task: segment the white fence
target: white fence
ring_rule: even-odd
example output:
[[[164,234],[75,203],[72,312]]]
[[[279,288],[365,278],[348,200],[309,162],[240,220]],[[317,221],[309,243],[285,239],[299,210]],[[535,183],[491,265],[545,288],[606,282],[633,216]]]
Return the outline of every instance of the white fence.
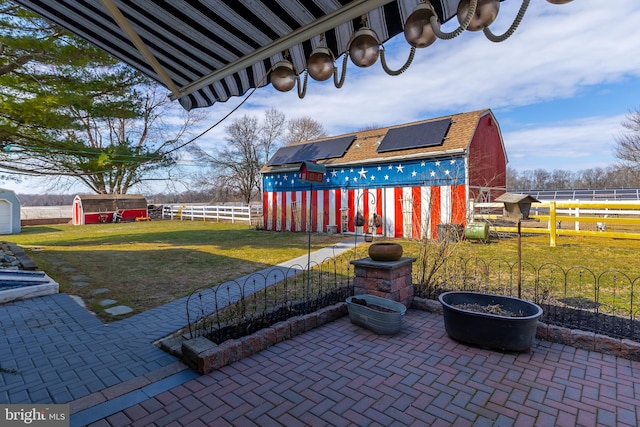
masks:
[[[555,201],[556,206],[555,211],[556,215],[563,216],[565,220],[571,219],[575,224],[575,229],[580,230],[579,224],[581,216],[594,216],[601,217],[597,222],[606,222],[608,217],[611,221],[615,222],[615,218],[632,217],[640,217],[640,202],[631,200],[609,201],[597,201],[563,200],[561,201]],[[483,213],[490,212],[494,213],[502,211],[504,204],[495,202],[489,203],[476,203],[472,201],[470,208],[473,215],[479,217]],[[542,200],[538,203],[532,203],[530,213],[532,217],[549,215],[550,209],[549,205],[554,200]],[[588,223],[596,221],[589,221],[585,219]],[[637,219],[632,222],[636,223]]]
[[[225,205],[163,205],[162,212],[162,219],[170,219],[210,221],[220,222],[221,221],[230,221],[231,223],[242,222],[253,224],[262,221],[262,208],[258,205],[247,206]]]
[[[573,201],[544,201],[532,203],[530,209],[530,218],[539,222],[527,221],[521,224],[525,227],[521,231],[527,233],[550,234],[550,246],[556,246],[556,237],[562,235],[604,237],[619,239],[640,239],[640,203],[632,201],[589,202]],[[477,203],[472,206],[472,219],[497,219],[501,217],[500,211],[504,205],[500,203]],[[496,231],[515,232],[515,226],[495,226],[491,227]]]

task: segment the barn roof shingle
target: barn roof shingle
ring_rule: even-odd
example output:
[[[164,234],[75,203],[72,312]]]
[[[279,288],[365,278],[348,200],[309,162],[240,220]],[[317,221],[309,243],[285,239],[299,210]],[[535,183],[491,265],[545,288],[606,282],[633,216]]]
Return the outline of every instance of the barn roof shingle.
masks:
[[[287,147],[308,144],[319,143],[344,136],[352,135],[356,137],[343,156],[329,159],[311,159],[323,164],[336,166],[346,164],[375,162],[420,156],[427,157],[444,155],[464,152],[468,149],[478,124],[481,117],[487,114],[492,114],[488,108],[474,111],[435,118],[382,128],[349,133],[343,135],[320,138],[310,141],[299,142],[291,144]],[[451,125],[446,134],[442,144],[434,146],[388,151],[377,153],[378,146],[390,129],[412,126],[441,120],[451,118]],[[261,171],[265,173],[282,169],[283,165],[264,166]]]

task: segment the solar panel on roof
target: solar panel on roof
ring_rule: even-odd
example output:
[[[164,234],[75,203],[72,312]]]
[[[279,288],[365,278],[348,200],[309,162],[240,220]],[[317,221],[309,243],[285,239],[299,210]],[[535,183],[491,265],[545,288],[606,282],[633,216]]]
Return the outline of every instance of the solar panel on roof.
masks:
[[[342,157],[356,137],[353,135],[349,135],[349,136],[337,138],[327,141],[320,143],[322,148],[322,153],[328,158]]]
[[[268,161],[267,165],[279,165],[289,163],[288,159],[295,155],[295,153],[299,150],[299,146],[285,146],[287,147],[282,147],[278,149],[274,155]]]
[[[421,148],[441,145],[452,121],[448,117],[447,119],[390,129],[385,136],[377,149],[377,153],[392,151],[414,148]]]
[[[318,142],[282,147],[272,156],[267,165],[278,165],[301,162],[311,160],[318,160],[342,157],[355,138],[355,136],[351,135],[349,136],[341,137]]]

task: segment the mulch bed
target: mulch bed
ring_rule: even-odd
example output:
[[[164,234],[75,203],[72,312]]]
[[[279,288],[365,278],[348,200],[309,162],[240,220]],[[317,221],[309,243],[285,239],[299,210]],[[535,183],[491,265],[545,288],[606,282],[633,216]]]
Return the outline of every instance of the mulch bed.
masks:
[[[522,312],[515,312],[508,310],[504,309],[500,304],[489,305],[485,305],[470,303],[463,304],[455,304],[451,306],[462,310],[469,311],[486,314],[490,314],[508,317],[526,317]]]

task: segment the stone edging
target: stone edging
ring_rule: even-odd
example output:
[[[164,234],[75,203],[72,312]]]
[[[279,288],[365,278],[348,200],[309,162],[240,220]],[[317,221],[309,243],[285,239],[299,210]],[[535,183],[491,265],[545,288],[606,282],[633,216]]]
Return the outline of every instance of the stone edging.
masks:
[[[229,364],[259,352],[275,344],[306,332],[317,327],[347,315],[348,311],[346,302],[341,302],[306,315],[293,317],[285,321],[279,322],[270,327],[261,330],[253,334],[237,339],[228,340],[218,345],[203,337],[199,337],[183,341],[181,347],[182,358],[183,362],[200,373],[205,374]]]
[[[218,345],[203,337],[185,340],[181,337],[179,343],[181,348],[164,349],[182,358],[183,362],[200,373],[205,374],[261,351],[279,342],[286,340],[344,316],[348,314],[347,304],[342,302],[306,315],[293,317],[286,321],[279,322],[268,328],[263,329],[251,335],[237,339],[228,340]],[[555,326],[538,322],[536,338],[543,340],[558,343],[581,349],[598,352],[640,362],[640,343],[624,339],[617,339],[594,333]],[[438,301],[414,297],[411,308],[442,315],[442,307]]]
[[[29,257],[21,247],[13,243],[9,242],[0,242],[0,253],[5,257],[11,260],[11,267],[13,267],[22,270],[37,270],[37,266],[33,260]]]
[[[588,331],[576,330],[538,322],[537,333],[537,338],[547,341],[563,344],[580,349],[593,351],[635,361],[640,361],[640,343],[638,342],[626,339],[618,339]]]

